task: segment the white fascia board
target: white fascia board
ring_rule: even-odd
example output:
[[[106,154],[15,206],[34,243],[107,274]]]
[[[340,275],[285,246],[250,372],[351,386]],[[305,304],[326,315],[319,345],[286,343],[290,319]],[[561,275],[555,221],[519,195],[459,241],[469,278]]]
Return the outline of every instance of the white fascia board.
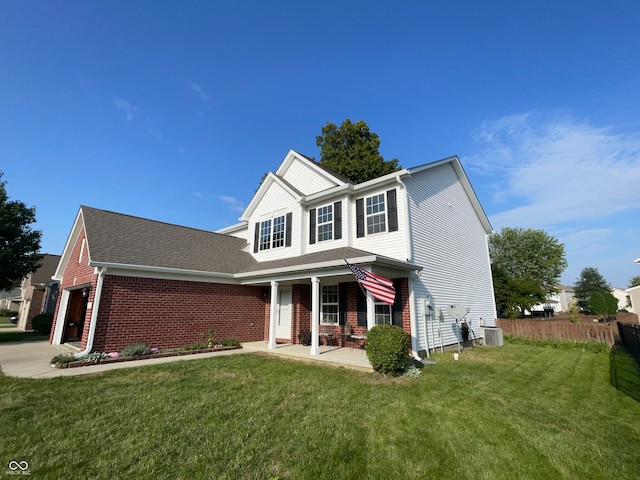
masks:
[[[633,291],[640,290],[640,285],[637,286],[628,288],[629,289],[624,290],[625,293],[631,293]]]
[[[637,259],[633,262],[638,263],[640,264],[640,258]]]
[[[343,259],[321,262],[310,264],[306,264],[288,267],[282,267],[252,272],[239,273],[235,277],[239,279],[254,279],[270,276],[280,276],[290,274],[294,274],[298,279],[300,273],[305,272],[307,273],[330,268],[341,267],[348,268]],[[370,265],[375,264],[381,264],[397,268],[401,268],[407,270],[422,270],[422,267],[397,260],[378,257],[376,254],[368,256],[351,258],[345,259],[351,264],[366,264]]]
[[[327,190],[319,192],[306,196],[301,199],[301,204],[305,205],[310,203],[314,203],[318,201],[327,199],[333,197],[342,195],[346,192],[350,192],[353,191],[353,185],[349,184],[343,184],[331,188]]]
[[[247,228],[248,224],[246,221],[231,225],[215,231],[215,233],[224,234],[228,234],[237,232]]]
[[[287,192],[299,203],[302,197],[294,191],[285,183],[280,180],[276,175],[271,172],[269,172],[267,176],[243,213],[239,220],[242,222],[248,222],[251,215],[266,193],[269,187],[275,182]]]
[[[180,279],[185,279],[189,278],[193,281],[212,281],[222,283],[233,283],[235,276],[229,273],[212,272],[162,267],[122,264],[103,262],[89,262],[89,266],[107,268],[109,275],[115,275],[138,276],[150,278],[173,278],[180,277]]]
[[[62,281],[62,276],[71,256],[74,247],[78,237],[84,225],[84,221],[81,207],[77,214],[73,225],[64,247],[60,260],[52,277],[53,280]],[[88,251],[87,244],[85,247]]]
[[[402,169],[383,176],[375,178],[359,184],[356,184],[353,189],[355,193],[364,190],[373,189],[385,184],[397,182],[398,178],[401,178],[405,176],[410,175],[410,171],[406,169]]]

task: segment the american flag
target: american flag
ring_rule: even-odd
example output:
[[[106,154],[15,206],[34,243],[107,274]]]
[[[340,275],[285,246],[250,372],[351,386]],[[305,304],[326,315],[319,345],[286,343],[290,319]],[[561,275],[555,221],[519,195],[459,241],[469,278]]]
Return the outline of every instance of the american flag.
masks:
[[[376,275],[357,266],[347,263],[358,283],[362,285],[374,298],[389,305],[393,305],[395,298],[395,290],[392,281]]]

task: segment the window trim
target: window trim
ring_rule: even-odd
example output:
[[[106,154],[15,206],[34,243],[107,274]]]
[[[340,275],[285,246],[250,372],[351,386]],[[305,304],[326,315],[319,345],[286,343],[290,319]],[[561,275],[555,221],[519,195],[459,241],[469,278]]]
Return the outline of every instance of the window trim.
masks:
[[[338,284],[329,284],[327,285],[322,285],[320,295],[320,324],[330,326],[336,326],[340,325],[340,289]],[[335,288],[335,302],[325,302],[324,299],[325,299],[324,290],[329,287]],[[325,306],[335,306],[335,312],[326,312],[335,316],[335,322],[326,321],[324,317],[325,313]]]
[[[317,242],[334,240],[334,204],[328,204],[316,208],[316,220],[315,224],[316,226],[316,238]],[[321,227],[327,227],[329,234],[328,238],[323,238],[323,235],[326,235],[326,231],[321,234]],[[321,216],[329,218],[325,219],[321,224]],[[323,213],[322,212],[323,210],[327,210]]]
[[[369,236],[388,232],[387,231],[387,226],[388,222],[387,215],[387,203],[385,193],[379,193],[365,197],[364,206],[365,208],[364,213],[366,233]],[[378,197],[381,201],[371,207],[382,205],[382,211],[379,210],[368,214],[369,206],[369,200],[373,199]],[[376,225],[382,224],[382,228],[378,231],[370,231],[369,219],[375,218],[379,217],[383,218],[383,222],[372,224],[373,230]]]

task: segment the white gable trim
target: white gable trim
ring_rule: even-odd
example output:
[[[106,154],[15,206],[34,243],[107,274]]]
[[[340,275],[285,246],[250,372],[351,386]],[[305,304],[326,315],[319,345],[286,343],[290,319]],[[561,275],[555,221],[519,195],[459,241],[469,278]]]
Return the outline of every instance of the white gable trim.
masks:
[[[248,222],[253,212],[259,204],[272,184],[275,183],[281,187],[297,202],[301,202],[303,197],[292,189],[292,188],[270,171],[267,176],[245,210],[240,218],[241,222]]]
[[[67,265],[69,262],[75,245],[80,234],[84,228],[86,236],[86,230],[84,227],[84,221],[82,207],[79,210],[68,238],[59,262],[52,279],[62,282],[62,277]],[[88,242],[86,241],[84,247],[87,259],[91,259]]]
[[[280,176],[284,176],[286,172],[294,161],[300,161],[315,171],[318,175],[339,186],[347,185],[345,182],[318,166],[318,164],[295,151],[291,149],[285,157],[285,158],[276,172],[276,175]]]

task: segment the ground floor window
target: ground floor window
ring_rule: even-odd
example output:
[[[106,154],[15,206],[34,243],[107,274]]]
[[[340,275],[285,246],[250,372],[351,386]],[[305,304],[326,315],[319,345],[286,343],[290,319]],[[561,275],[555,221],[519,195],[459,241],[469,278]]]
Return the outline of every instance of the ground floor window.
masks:
[[[391,312],[391,306],[387,304],[380,302],[375,302],[374,307],[374,319],[375,325],[390,324],[392,319]]]
[[[321,324],[328,325],[337,325],[339,317],[338,289],[338,285],[322,285],[321,318]]]

